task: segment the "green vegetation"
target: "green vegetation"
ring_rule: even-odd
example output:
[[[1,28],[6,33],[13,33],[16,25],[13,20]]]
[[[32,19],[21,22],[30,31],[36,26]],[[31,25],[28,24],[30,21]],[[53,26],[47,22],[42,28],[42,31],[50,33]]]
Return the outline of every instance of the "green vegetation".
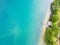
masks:
[[[44,37],[46,45],[59,45],[57,44],[58,34],[60,30],[60,25],[59,27],[60,23],[60,8],[59,10],[60,4],[60,0],[55,0],[51,5],[51,10],[52,14],[51,15],[50,20],[52,24],[51,26],[47,28],[45,34],[45,39]]]

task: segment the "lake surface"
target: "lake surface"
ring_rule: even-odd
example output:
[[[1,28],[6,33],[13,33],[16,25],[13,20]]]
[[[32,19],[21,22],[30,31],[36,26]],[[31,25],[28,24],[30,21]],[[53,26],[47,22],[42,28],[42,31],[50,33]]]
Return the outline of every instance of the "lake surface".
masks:
[[[49,7],[51,0],[0,0],[0,45],[37,45],[38,41],[40,37],[38,36],[40,36],[42,32],[41,33],[42,29],[41,31],[42,25],[42,23],[45,17],[46,12],[48,7]]]

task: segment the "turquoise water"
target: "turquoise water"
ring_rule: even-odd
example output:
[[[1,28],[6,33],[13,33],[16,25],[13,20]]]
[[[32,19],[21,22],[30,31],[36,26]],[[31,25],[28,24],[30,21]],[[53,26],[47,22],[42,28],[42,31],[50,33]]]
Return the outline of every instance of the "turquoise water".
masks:
[[[46,10],[48,7],[50,3],[48,0],[0,0],[0,45],[37,45],[39,37],[40,34],[41,36],[42,31],[41,33],[42,24],[40,23],[42,23],[45,16]]]

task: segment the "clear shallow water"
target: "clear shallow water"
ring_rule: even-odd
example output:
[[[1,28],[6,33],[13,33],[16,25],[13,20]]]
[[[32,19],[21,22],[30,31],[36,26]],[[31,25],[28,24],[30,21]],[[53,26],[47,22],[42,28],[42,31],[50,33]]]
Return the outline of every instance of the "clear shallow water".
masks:
[[[0,45],[37,45],[39,37],[41,34],[39,33],[43,33],[41,31],[42,26],[41,22],[42,23],[46,13],[46,11],[50,3],[50,1],[48,0],[0,0]]]

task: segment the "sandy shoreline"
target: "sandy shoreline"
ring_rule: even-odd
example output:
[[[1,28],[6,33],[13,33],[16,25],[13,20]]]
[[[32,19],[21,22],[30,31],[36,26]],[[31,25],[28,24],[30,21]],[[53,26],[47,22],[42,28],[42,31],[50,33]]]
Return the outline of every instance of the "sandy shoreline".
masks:
[[[51,12],[50,8],[51,4],[48,8],[46,12],[46,15],[43,22],[42,31],[42,35],[41,35],[39,40],[38,45],[45,45],[44,40],[44,36],[47,26],[48,20],[49,22]],[[55,0],[51,0],[51,3],[50,4],[54,1]]]
[[[41,35],[39,40],[38,45],[45,45],[44,40],[44,36],[47,26],[47,24],[49,20],[51,12],[50,7],[50,5],[47,10],[46,15],[43,22],[42,31],[42,35]],[[53,1],[55,0],[51,0],[51,4]]]
[[[49,20],[51,12],[50,7],[50,5],[47,10],[45,18],[43,22],[42,30],[42,34],[40,39],[39,40],[38,45],[45,45],[44,40],[44,36],[47,26],[47,24]]]
[[[50,15],[50,7],[48,7],[46,14],[46,16],[44,20],[42,30],[42,34],[39,42],[38,45],[44,45],[44,40],[43,42],[44,36],[44,34],[46,30],[47,23],[49,19]]]
[[[38,45],[46,45],[44,41],[44,37],[46,32],[47,24],[48,23],[50,17],[50,14],[51,14],[51,10],[50,10],[50,7],[47,9],[47,12],[46,12],[46,17],[44,18],[44,21],[43,21],[43,26],[42,26],[42,35],[41,35],[41,38],[39,39],[39,42]],[[58,33],[58,38],[56,38],[56,36],[55,36],[56,39],[52,41],[55,42],[55,43],[52,43],[55,44],[56,43],[56,45],[60,45],[60,37],[59,37],[59,33]],[[59,15],[59,10],[57,14]],[[58,19],[58,23],[59,23],[59,19]],[[54,1],[54,0],[53,0]],[[53,3],[54,3],[54,2]],[[53,4],[54,5],[54,4]],[[54,14],[54,13],[53,13]],[[50,41],[50,40],[49,41]]]

